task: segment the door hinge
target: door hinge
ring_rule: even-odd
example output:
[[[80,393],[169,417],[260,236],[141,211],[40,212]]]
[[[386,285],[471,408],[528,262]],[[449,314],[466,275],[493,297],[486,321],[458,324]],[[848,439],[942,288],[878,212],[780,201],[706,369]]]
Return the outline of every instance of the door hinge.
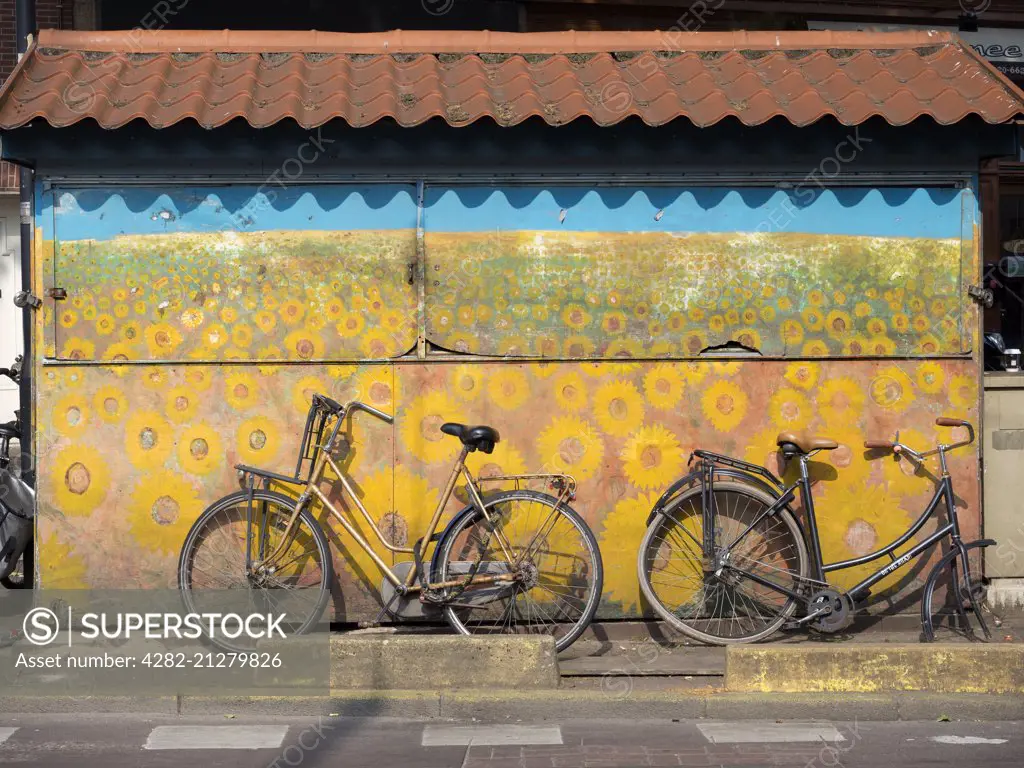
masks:
[[[967,289],[968,295],[977,302],[983,305],[987,308],[992,308],[994,301],[994,295],[992,290],[975,285],[969,285]]]
[[[47,296],[56,301],[63,301],[67,299],[67,293],[66,289],[54,287],[47,290]]]

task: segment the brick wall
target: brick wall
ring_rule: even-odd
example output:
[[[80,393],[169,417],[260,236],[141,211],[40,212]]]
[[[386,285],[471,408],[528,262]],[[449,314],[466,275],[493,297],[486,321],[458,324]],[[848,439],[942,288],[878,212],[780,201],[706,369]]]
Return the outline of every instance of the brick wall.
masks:
[[[17,54],[15,12],[16,0],[0,0],[0,78],[5,80],[10,74],[16,64]],[[73,0],[36,0],[37,28],[73,28]],[[0,193],[9,192],[18,188],[18,180],[17,169],[6,163],[0,163]]]

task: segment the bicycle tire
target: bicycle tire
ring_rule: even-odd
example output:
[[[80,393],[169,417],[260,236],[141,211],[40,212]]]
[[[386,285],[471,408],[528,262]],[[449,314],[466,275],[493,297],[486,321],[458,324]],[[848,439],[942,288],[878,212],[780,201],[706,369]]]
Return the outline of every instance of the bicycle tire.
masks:
[[[588,554],[590,562],[579,571],[573,566],[572,575],[584,579],[589,591],[578,616],[567,631],[559,634],[560,626],[549,627],[553,631],[533,632],[526,627],[527,634],[554,634],[556,651],[567,649],[583,633],[594,617],[601,598],[603,586],[603,565],[597,541],[588,525],[577,512],[551,495],[529,490],[499,492],[484,498],[484,506],[497,519],[501,515],[495,508],[513,501],[529,501],[548,507],[565,518],[578,535]],[[459,575],[450,567],[452,551],[461,535],[484,520],[483,514],[474,506],[469,506],[456,516],[445,531],[435,551],[431,567],[432,583],[442,583],[450,578],[457,579]],[[459,613],[475,610],[444,605],[444,614],[450,625],[461,634],[513,634],[517,632],[494,632],[492,624],[469,625]],[[532,591],[533,586],[526,590],[516,587],[514,594],[518,597]],[[509,629],[513,629],[511,622],[512,610],[507,608],[515,603],[511,601],[506,607],[510,616]],[[557,552],[555,558],[574,557]],[[540,610],[536,615],[552,616]],[[554,595],[551,589],[540,587]],[[468,588],[466,594],[470,594],[473,588]],[[541,572],[538,566],[538,581]]]
[[[652,582],[652,566],[660,560],[671,557],[662,550],[668,542],[664,536],[659,538],[659,533],[696,500],[699,513],[702,489],[698,487],[679,496],[649,524],[638,553],[637,570],[642,593],[649,604],[666,623],[688,637],[710,645],[722,645],[758,642],[775,633],[796,610],[797,600],[787,596],[785,602],[775,610],[776,616],[761,628],[739,636],[718,634],[706,630],[716,621],[721,628],[722,618],[713,616],[685,619],[664,603]],[[809,572],[809,561],[806,544],[801,530],[789,509],[782,509],[772,519],[780,523],[779,531],[770,541],[783,536],[779,543],[791,546],[787,558],[796,560],[797,570],[791,572],[794,584],[786,586],[797,591]],[[740,482],[718,481],[713,488],[720,519],[729,514],[729,504],[719,503],[719,494],[730,494],[757,504],[752,513],[745,507],[743,514],[754,519],[758,511],[771,506],[777,499],[749,484]],[[748,602],[756,605],[756,592],[742,593],[738,584],[727,585],[725,581],[720,581],[723,594],[727,586],[733,587],[736,595],[745,594]],[[700,588],[705,588],[710,577],[702,574]],[[751,580],[738,577],[737,582],[757,584]],[[698,561],[694,572],[702,573],[702,564]],[[702,598],[699,605],[702,610],[708,605]],[[738,600],[734,599],[732,607],[735,614]],[[719,611],[717,598],[712,610]],[[723,613],[727,603],[723,600],[721,605]],[[768,592],[783,597],[780,593]]]
[[[196,548],[205,529],[219,514],[234,507],[248,505],[248,492],[240,491],[219,499],[204,511],[192,526],[181,549],[178,566],[178,584],[187,612],[198,612],[193,597],[193,569],[196,553]],[[320,561],[319,591],[312,603],[312,608],[305,620],[290,622],[291,626],[299,625],[291,634],[305,634],[320,620],[327,605],[330,595],[330,586],[333,582],[333,566],[328,539],[308,508],[301,509],[298,521],[300,533],[304,525],[313,538]],[[255,490],[252,497],[254,502],[264,502],[280,509],[282,515],[291,516],[295,506],[294,500],[280,493],[264,490]],[[222,648],[231,645],[213,638],[214,643]],[[240,577],[248,583],[248,578],[243,572]],[[234,645],[229,650],[237,650]]]
[[[26,549],[20,557],[20,569],[17,564],[10,574],[0,579],[0,585],[10,590],[32,589],[34,585],[34,536],[29,539]]]
[[[938,578],[944,570],[951,569],[953,564],[960,561],[960,552],[954,548],[945,554],[933,567],[926,581],[922,597],[921,606],[922,633],[924,642],[935,642],[934,619],[938,614],[933,609],[933,604]],[[974,610],[973,602],[984,599],[977,591],[984,586],[981,581],[974,579],[968,586],[969,596],[972,606],[970,610]],[[987,541],[979,540],[964,544],[965,548],[968,552],[975,549],[982,549],[993,544]],[[957,576],[958,581],[963,580],[962,565]],[[950,599],[948,591],[946,596],[947,603]],[[966,597],[961,593],[956,596],[961,598]],[[950,578],[950,590],[954,586]],[[957,614],[940,614],[953,616]],[[973,634],[973,626],[969,629]],[[967,615],[966,607],[963,614]],[[929,637],[929,627],[932,631]],[[961,585],[957,585],[959,591]]]

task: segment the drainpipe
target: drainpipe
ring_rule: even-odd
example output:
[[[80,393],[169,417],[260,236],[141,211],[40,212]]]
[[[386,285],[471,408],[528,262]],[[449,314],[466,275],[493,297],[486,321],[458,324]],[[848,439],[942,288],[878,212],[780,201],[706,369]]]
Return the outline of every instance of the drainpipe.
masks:
[[[35,486],[32,399],[32,381],[35,361],[33,351],[34,318],[31,304],[23,308],[23,361],[20,390],[21,453],[23,477],[31,485]],[[33,236],[33,198],[34,172],[23,165],[19,170],[20,186],[20,258],[22,291],[31,296],[33,272],[32,254]],[[18,56],[19,60],[27,52],[29,37],[36,31],[36,0],[16,0],[16,32]]]

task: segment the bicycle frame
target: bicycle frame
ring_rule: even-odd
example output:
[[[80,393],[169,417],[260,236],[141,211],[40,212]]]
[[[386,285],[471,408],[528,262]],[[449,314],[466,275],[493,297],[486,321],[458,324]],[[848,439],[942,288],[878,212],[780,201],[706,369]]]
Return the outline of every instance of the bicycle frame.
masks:
[[[389,417],[360,403],[350,403],[335,414],[336,420],[327,440],[320,446],[304,489],[296,501],[291,517],[277,547],[267,556],[263,556],[264,541],[260,543],[260,557],[258,563],[252,563],[247,555],[248,570],[274,563],[290,546],[297,520],[303,508],[314,498],[318,499],[369,556],[389,582],[402,594],[453,587],[515,581],[516,569],[531,552],[528,546],[516,558],[511,544],[497,527],[493,531],[504,554],[511,566],[508,572],[492,575],[472,574],[468,577],[436,583],[416,583],[423,570],[421,544],[425,545],[434,538],[442,515],[461,475],[466,479],[471,503],[491,522],[483,500],[480,483],[548,479],[561,484],[558,502],[534,539],[538,540],[554,518],[558,508],[569,499],[575,488],[575,479],[566,475],[541,474],[506,475],[475,479],[465,463],[471,449],[464,445],[456,459],[439,501],[422,537],[414,547],[402,547],[390,543],[354,490],[350,481],[331,455],[341,423],[353,410],[362,409],[391,421]],[[379,542],[391,553],[413,555],[415,562],[403,581],[383,559],[356,527],[330,500],[319,487],[328,466],[341,483],[342,495],[349,497]],[[295,483],[296,479],[267,472],[271,478]],[[250,509],[249,522],[250,531],[246,540],[251,541],[252,514]]]
[[[872,586],[929,549],[946,536],[950,536],[954,547],[966,554],[960,534],[951,481],[944,457],[948,446],[940,446],[937,450],[941,460],[942,475],[937,489],[923,512],[904,534],[880,549],[863,556],[825,564],[822,557],[813,496],[807,462],[812,454],[800,456],[800,477],[790,486],[784,487],[779,483],[780,494],[775,502],[761,513],[724,550],[730,553],[742,539],[764,519],[781,511],[794,499],[798,490],[803,501],[807,531],[804,537],[809,547],[811,578],[796,577],[801,581],[827,588],[826,574],[865,564],[889,555],[893,562],[876,571],[848,591],[849,596],[855,603],[867,597]],[[695,452],[703,461],[702,475],[704,528],[706,538],[717,527],[714,521],[713,466],[717,459],[724,458],[741,469],[745,468],[744,462],[703,451]],[[943,501],[946,507],[949,522],[897,558],[893,553],[912,538],[933,515]],[[765,587],[805,602],[809,596],[786,588],[753,572],[728,564],[730,568]],[[718,558],[713,542],[704,541],[705,570],[713,569]],[[749,465],[773,480],[778,480],[763,468]]]

